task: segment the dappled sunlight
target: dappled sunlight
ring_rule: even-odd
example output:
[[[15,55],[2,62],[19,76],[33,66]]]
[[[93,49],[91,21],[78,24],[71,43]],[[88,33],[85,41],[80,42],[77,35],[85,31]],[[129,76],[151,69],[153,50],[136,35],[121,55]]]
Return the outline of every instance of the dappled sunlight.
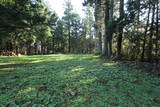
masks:
[[[84,103],[87,99],[86,98],[82,96],[79,96],[72,102],[75,103],[78,107],[79,103],[81,104]]]
[[[0,68],[0,71],[11,71],[15,70],[15,68]]]
[[[76,78],[80,76],[82,74],[80,72],[76,72],[76,73],[70,75],[66,75],[65,78]]]
[[[37,60],[30,62],[31,63],[39,63],[45,61],[43,60]]]
[[[7,65],[17,64],[24,63],[24,60],[23,62],[21,61],[11,61],[13,60],[10,61],[0,62],[0,66]]]
[[[24,94],[28,93],[32,91],[35,91],[36,89],[32,87],[28,87],[28,88],[20,90],[18,93],[20,94]]]
[[[103,63],[103,66],[110,66],[117,65],[119,63],[117,62],[111,62],[109,63]]]
[[[0,67],[2,65],[9,65],[13,63],[0,63]]]
[[[0,67],[3,66],[14,66],[12,67],[19,65],[24,65],[28,63],[32,63],[32,61],[25,61],[27,60],[22,61],[24,60],[20,61],[22,60],[13,61],[11,58],[10,61],[6,61],[2,63],[0,63]]]
[[[72,68],[71,67],[71,72],[77,71],[81,71],[85,69],[83,66],[77,66]]]
[[[67,58],[68,57],[61,57],[54,60],[57,61],[62,61],[69,60],[73,60],[75,58],[71,57]]]
[[[67,55],[65,55],[60,54],[56,55],[47,55],[42,57],[42,58],[35,60],[34,60],[29,63],[37,63],[44,62],[57,61],[57,62],[60,61],[70,60],[74,60],[75,58],[71,56]],[[61,56],[57,56],[59,55],[60,55]],[[31,57],[31,59],[32,59],[32,58]]]
[[[80,80],[80,82],[85,84],[90,83],[91,83],[96,80],[97,80],[97,77],[92,78],[84,79]]]
[[[86,56],[80,57],[80,60],[85,60],[96,61],[99,57],[100,56],[90,55],[84,55]]]
[[[142,100],[136,103],[141,104],[144,99],[147,105],[151,102],[150,99],[156,98],[160,93],[159,91],[160,87],[156,87],[159,83],[159,78],[155,78],[151,77],[143,72],[131,72],[123,66],[117,66],[121,64],[117,62],[108,62],[104,63],[97,58],[97,56],[87,55],[56,55],[50,56],[29,56],[28,58],[24,59],[15,58],[10,60],[6,59],[3,60],[4,64],[1,64],[0,81],[0,93],[3,93],[0,97],[0,103],[4,104],[8,104],[8,101],[19,101],[18,105],[23,105],[28,104],[31,100],[35,104],[41,102],[41,104],[45,104],[58,102],[57,107],[62,105],[67,106],[79,106],[100,105],[105,103],[110,104],[116,103],[120,100],[125,101],[130,104],[132,104],[130,97],[133,96],[135,101],[140,95]],[[5,70],[11,71],[15,72],[5,72]],[[154,106],[157,103],[152,102]],[[113,96],[113,99],[110,97]],[[146,97],[142,95],[148,96]],[[118,104],[121,106],[122,104]]]

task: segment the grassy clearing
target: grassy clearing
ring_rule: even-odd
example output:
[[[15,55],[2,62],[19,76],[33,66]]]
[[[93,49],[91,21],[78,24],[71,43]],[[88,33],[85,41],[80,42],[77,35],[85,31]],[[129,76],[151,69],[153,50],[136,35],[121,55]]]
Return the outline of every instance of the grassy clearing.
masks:
[[[18,57],[0,57],[0,106],[17,107],[18,105],[24,107],[28,106],[39,107],[45,106],[52,107],[101,107],[110,107],[114,106],[125,107],[159,107],[160,105],[158,101],[160,93],[160,78],[155,77],[148,74],[131,68],[121,63],[111,62],[105,63],[99,60],[98,56],[90,55],[52,55],[48,56],[40,56]]]

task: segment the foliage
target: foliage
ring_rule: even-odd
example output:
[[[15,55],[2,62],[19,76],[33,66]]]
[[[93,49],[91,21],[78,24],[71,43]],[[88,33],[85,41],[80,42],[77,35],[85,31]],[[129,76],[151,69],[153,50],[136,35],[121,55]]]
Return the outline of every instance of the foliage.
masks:
[[[19,52],[21,54],[33,55],[31,54],[48,54],[55,53],[59,52],[64,53],[68,52],[70,46],[70,53],[89,53],[93,52],[94,48],[94,45],[92,46],[88,45],[88,41],[93,44],[95,44],[95,42],[96,41],[87,39],[86,36],[93,36],[93,31],[88,31],[93,27],[89,23],[82,21],[81,17],[77,13],[73,12],[73,7],[70,1],[69,0],[65,2],[66,7],[64,12],[64,16],[60,19],[55,12],[51,11],[43,2],[42,0],[25,0],[23,1],[19,0],[15,0],[14,3],[2,2],[0,5],[0,10],[1,14],[0,21],[1,19],[0,32],[0,52],[5,52],[10,51],[15,52],[18,56]],[[84,43],[84,45],[87,49],[79,46],[83,43]],[[91,18],[87,20],[91,20],[94,24],[93,17],[89,17]],[[89,30],[85,33],[87,34],[82,33],[87,29]],[[84,24],[89,27],[83,27]]]
[[[138,60],[152,62],[159,62],[159,52],[160,52],[158,47],[160,42],[159,35],[159,7],[160,5],[159,0],[119,0],[121,1],[115,0],[84,0],[84,4],[85,6],[90,5],[94,7],[95,15],[95,19],[97,31],[99,54],[104,56],[105,60],[111,58],[115,60],[120,59]]]

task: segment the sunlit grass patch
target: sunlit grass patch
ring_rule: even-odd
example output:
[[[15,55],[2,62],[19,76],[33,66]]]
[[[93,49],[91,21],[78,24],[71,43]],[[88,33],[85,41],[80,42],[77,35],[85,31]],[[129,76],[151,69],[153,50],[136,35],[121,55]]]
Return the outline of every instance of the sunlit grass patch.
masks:
[[[104,66],[112,66],[118,64],[118,62],[113,62],[109,63],[103,63]]]
[[[90,78],[86,79],[80,80],[80,82],[85,84],[90,83],[96,80],[96,78]]]
[[[84,70],[85,68],[81,66],[78,66],[71,68],[71,72]]]
[[[15,70],[15,68],[0,68],[0,71],[10,71]]]
[[[32,87],[28,87],[28,88],[20,90],[19,93],[22,94],[24,93],[28,93],[35,90],[36,89]]]
[[[12,63],[6,63],[2,62],[1,61],[0,66],[3,65],[7,65]]]
[[[68,55],[58,54],[56,55],[35,56],[13,57],[0,57],[0,106],[19,106],[26,107],[31,106],[43,107],[41,106],[62,107],[107,107],[118,106],[122,107],[127,106],[132,107],[136,106],[137,107],[153,107],[159,107],[160,105],[158,101],[160,93],[160,78],[155,77],[139,70],[133,69],[118,62],[104,62],[100,60],[98,56],[92,55]]]

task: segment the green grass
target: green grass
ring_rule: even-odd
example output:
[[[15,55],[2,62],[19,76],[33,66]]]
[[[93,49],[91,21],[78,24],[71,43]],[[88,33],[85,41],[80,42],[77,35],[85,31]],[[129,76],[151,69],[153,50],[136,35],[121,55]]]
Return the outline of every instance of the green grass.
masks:
[[[100,60],[98,56],[90,55],[64,55],[58,54],[60,55],[37,56],[21,57],[0,57],[0,107],[6,106],[9,107],[26,107],[30,106],[35,107],[110,107],[114,106],[123,107],[159,107],[160,105],[153,100],[160,97],[160,78],[156,77],[144,72],[129,67],[124,64],[116,62],[104,62]]]

